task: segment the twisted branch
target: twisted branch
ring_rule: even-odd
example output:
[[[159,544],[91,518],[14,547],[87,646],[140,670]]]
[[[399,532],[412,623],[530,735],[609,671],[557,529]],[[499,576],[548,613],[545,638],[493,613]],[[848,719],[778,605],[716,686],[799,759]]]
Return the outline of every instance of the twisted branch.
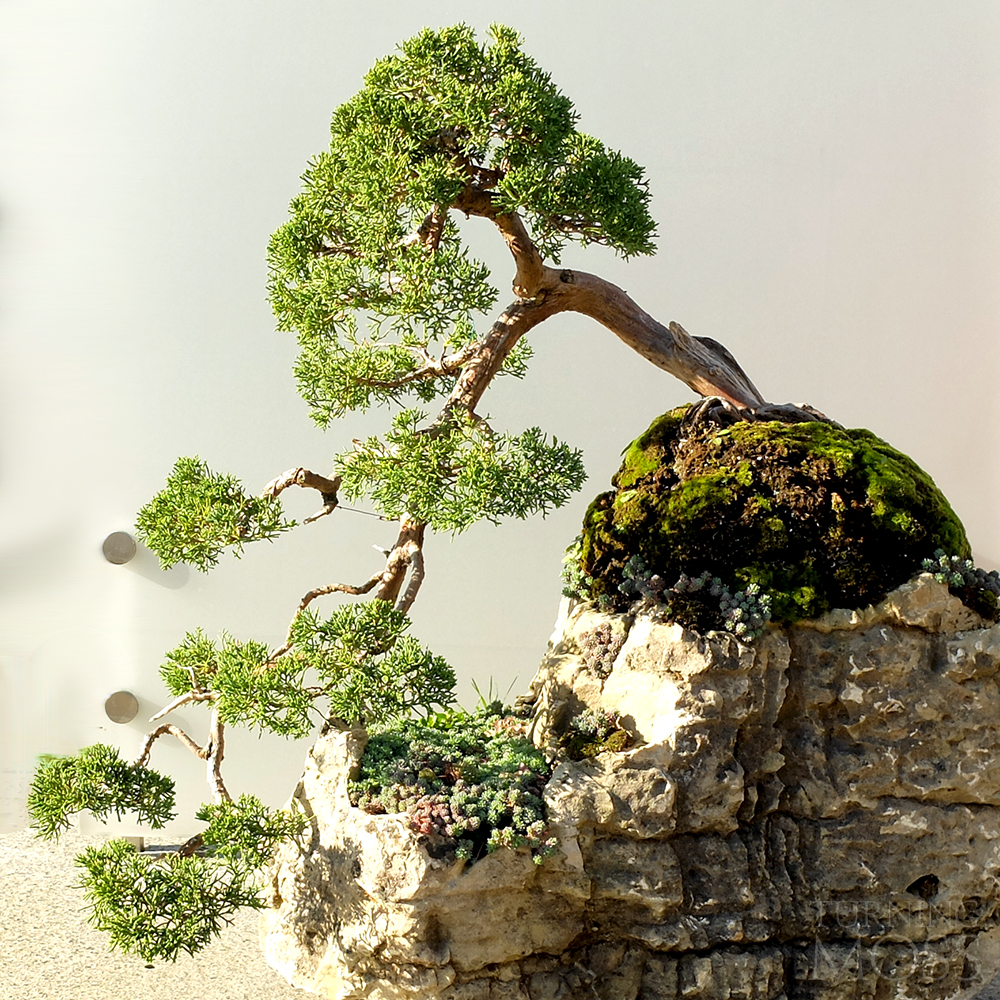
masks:
[[[216,803],[231,802],[231,797],[226,788],[221,775],[221,769],[224,753],[224,725],[220,719],[217,707],[212,713],[209,743],[206,748],[207,776],[209,785],[212,790]]]
[[[186,703],[202,701],[215,701],[218,697],[218,693],[209,691],[198,691],[192,690],[181,695],[176,698],[149,719],[150,722],[155,722]]]
[[[165,734],[170,734],[174,736],[195,755],[202,759],[208,759],[209,750],[200,746],[185,732],[175,725],[167,723],[160,726],[146,736],[141,748],[140,754],[136,761],[137,766],[144,767],[148,763],[152,746],[156,739]]]

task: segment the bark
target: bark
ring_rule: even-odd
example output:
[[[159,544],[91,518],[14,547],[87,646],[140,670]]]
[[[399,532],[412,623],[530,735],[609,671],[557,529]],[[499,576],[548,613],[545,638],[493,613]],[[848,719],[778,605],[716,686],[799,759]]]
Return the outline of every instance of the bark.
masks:
[[[469,186],[452,206],[461,211],[490,219],[497,226],[514,258],[516,271],[512,287],[518,300],[504,312],[484,341],[481,354],[466,367],[451,401],[453,405],[469,405],[471,410],[519,337],[539,322],[561,311],[575,311],[597,320],[648,361],[675,376],[703,396],[717,396],[739,408],[754,409],[766,402],[728,350],[711,338],[690,336],[678,323],[666,327],[647,313],[619,287],[596,275],[570,269],[559,269],[546,266],[517,213],[498,213],[491,193]]]
[[[180,695],[155,714],[148,720],[153,723],[176,709],[187,703],[200,701],[212,701],[218,699],[218,693],[209,691],[196,691],[192,690]]]
[[[223,781],[221,770],[224,753],[224,725],[221,720],[217,709],[213,709],[211,720],[211,727],[209,741],[206,748],[207,779],[215,800],[217,804],[232,801]]]
[[[201,747],[185,732],[173,724],[163,724],[151,733],[147,734],[145,738],[136,762],[137,766],[144,767],[148,763],[153,743],[162,735],[167,734],[173,735],[177,739],[193,753],[201,759],[207,759],[209,751]]]
[[[407,608],[412,604],[423,577],[423,564],[419,556],[422,549],[426,524],[404,515],[400,520],[400,531],[393,549],[389,553],[374,598],[395,603],[399,596],[407,572],[416,557],[415,571],[403,602]]]

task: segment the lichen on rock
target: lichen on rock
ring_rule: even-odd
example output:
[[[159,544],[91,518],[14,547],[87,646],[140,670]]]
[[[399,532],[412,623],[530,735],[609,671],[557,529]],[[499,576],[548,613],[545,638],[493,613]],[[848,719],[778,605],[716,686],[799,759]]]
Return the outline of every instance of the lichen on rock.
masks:
[[[621,592],[627,562],[638,555],[648,569],[670,584],[682,574],[710,573],[735,590],[755,585],[771,596],[771,619],[784,623],[816,617],[833,608],[856,608],[875,603],[920,570],[922,561],[938,549],[965,559],[971,553],[964,529],[942,493],[913,461],[867,430],[848,430],[824,421],[797,423],[738,421],[727,426],[684,420],[689,407],[679,407],[658,418],[626,451],[611,491],[598,496],[587,511],[579,552],[579,572],[589,582],[586,596],[621,611],[629,601]]]

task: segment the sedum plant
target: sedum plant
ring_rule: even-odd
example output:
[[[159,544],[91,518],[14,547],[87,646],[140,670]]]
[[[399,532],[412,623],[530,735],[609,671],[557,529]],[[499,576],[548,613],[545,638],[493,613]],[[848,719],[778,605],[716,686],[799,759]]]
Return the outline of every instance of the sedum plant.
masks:
[[[156,740],[170,735],[204,761],[213,802],[196,816],[209,826],[180,849],[158,858],[131,854],[120,841],[80,856],[92,919],[120,949],[167,960],[200,948],[239,907],[260,905],[256,876],[282,837],[293,835],[299,820],[244,796],[234,800],[222,778],[226,726],[238,725],[292,737],[357,723],[402,741],[407,727],[453,703],[454,673],[408,634],[408,614],[425,576],[424,547],[427,530],[460,533],[477,521],[543,514],[565,503],[586,479],[580,452],[534,427],[511,431],[494,428],[480,403],[494,377],[525,375],[531,352],[524,337],[539,323],[563,311],[591,316],[657,366],[742,413],[765,402],[725,347],[650,317],[618,286],[561,261],[569,247],[601,243],[626,258],[653,252],[654,226],[643,169],[579,128],[574,106],[527,53],[514,30],[495,24],[481,42],[467,25],[424,31],[375,64],[358,93],[333,113],[330,145],[309,162],[286,222],[270,241],[268,292],[280,329],[295,334],[300,349],[294,375],[313,419],[325,428],[347,413],[379,406],[392,412],[389,428],[340,449],[330,476],[299,467],[288,469],[253,497],[233,476],[214,472],[196,457],[179,458],[163,490],[138,513],[137,533],[167,568],[181,560],[208,572],[227,549],[239,557],[244,545],[315,523],[339,510],[341,493],[395,524],[395,537],[365,580],[318,585],[298,600],[285,640],[277,649],[250,637],[209,637],[195,629],[167,655],[160,673],[172,699],[158,714],[134,764],[123,763],[110,749],[95,747],[40,767],[30,796],[39,835],[54,836],[82,809],[101,817],[131,811],[157,829],[173,815],[172,784],[148,766]],[[471,857],[500,846],[547,847],[540,790],[547,773],[523,745],[494,768],[492,743],[480,752],[488,758],[469,787],[429,785],[413,816],[420,829],[441,829]],[[513,300],[499,311],[489,269],[463,243],[459,218],[493,229],[511,252]],[[293,486],[317,491],[322,506],[301,525],[283,518],[280,495]],[[204,706],[209,717],[203,742],[162,718],[189,703]],[[369,598],[320,616],[313,603],[328,594]],[[454,739],[484,723],[453,713],[446,715]]]

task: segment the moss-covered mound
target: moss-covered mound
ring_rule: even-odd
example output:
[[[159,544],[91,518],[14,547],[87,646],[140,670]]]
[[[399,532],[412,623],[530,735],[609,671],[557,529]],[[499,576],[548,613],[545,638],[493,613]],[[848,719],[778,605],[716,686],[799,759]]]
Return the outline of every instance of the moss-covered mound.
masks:
[[[684,424],[685,406],[662,415],[627,450],[611,491],[597,497],[586,514],[580,550],[580,569],[588,581],[588,596],[621,609],[631,600],[619,591],[627,561],[638,555],[647,570],[671,584],[682,574],[711,573],[735,590],[753,583],[772,595],[772,619],[783,623],[818,616],[833,607],[861,607],[877,601],[921,569],[921,562],[939,549],[966,559],[971,551],[961,522],[927,474],[908,458],[865,429],[846,430],[827,423],[738,422],[724,428],[711,423]]]

